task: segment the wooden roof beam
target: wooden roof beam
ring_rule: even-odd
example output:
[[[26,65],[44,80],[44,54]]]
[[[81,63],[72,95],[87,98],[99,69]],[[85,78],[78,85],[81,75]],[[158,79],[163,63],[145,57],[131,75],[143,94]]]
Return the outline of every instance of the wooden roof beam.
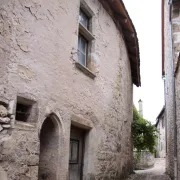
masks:
[[[134,46],[131,46],[127,47],[129,51],[130,52],[134,52],[132,53],[136,54],[136,50],[137,51],[135,46],[133,47]]]
[[[118,13],[116,13],[116,16],[120,23],[124,25],[128,23],[128,19],[120,14]]]
[[[124,32],[123,30],[124,37],[125,35],[126,40],[132,42],[130,41],[134,41],[135,37],[135,34],[129,31],[125,30]]]
[[[134,62],[135,64],[137,61],[137,59],[135,55],[129,53],[129,56],[130,60]]]
[[[127,47],[132,46],[136,46],[136,45],[135,41],[126,41],[126,43]]]

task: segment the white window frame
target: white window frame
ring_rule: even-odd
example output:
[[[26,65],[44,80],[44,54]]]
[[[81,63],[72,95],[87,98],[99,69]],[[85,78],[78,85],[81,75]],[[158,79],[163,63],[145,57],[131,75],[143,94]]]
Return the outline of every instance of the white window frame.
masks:
[[[83,39],[87,41],[87,44],[85,48],[86,50],[86,54],[83,53],[85,52],[81,52],[79,48],[79,43],[78,46],[78,54],[79,52],[79,51],[85,55],[85,65],[81,63],[79,57],[79,53],[78,56],[78,61],[81,65],[86,67],[87,69],[88,67],[88,59],[90,51],[90,45],[91,41],[95,39],[94,37],[90,31],[90,29],[91,29],[91,32],[93,28],[90,28],[90,25],[92,17],[92,13],[88,13],[90,12],[86,10],[87,6],[83,3],[82,4],[80,7],[79,12],[79,17],[81,13],[85,15],[88,19],[87,18],[88,24],[87,22],[87,27],[85,27],[80,21],[80,17],[79,20],[79,29],[78,42],[80,37],[85,38]],[[91,26],[92,27],[92,24],[91,25]]]

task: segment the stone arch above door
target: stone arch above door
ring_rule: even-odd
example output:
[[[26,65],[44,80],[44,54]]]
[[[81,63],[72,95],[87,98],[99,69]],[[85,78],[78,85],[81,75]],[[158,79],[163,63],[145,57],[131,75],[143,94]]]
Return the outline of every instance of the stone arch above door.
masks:
[[[40,136],[40,132],[42,128],[42,126],[46,118],[51,117],[53,120],[58,126],[60,130],[60,132],[63,136],[65,132],[65,130],[64,126],[60,113],[58,112],[60,111],[54,108],[52,109],[50,108],[46,108],[46,111],[44,115],[40,118],[41,120],[40,119],[40,124],[38,126],[38,132]]]

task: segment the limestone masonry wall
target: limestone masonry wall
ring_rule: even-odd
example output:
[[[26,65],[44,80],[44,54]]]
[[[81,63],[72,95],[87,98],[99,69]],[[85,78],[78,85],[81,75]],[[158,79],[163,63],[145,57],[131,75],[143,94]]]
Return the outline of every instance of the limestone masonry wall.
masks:
[[[90,78],[78,69],[75,65],[77,58],[78,26],[78,20],[80,3],[79,0],[55,0],[51,1],[47,0],[0,0],[1,7],[0,12],[0,97],[0,165],[7,174],[9,180],[38,180],[39,151],[40,143],[39,136],[42,125],[47,116],[53,113],[59,118],[60,140],[60,162],[58,167],[58,171],[60,175],[58,179],[64,180],[68,179],[70,127],[74,117],[79,118],[82,124],[90,124],[91,129],[88,133],[85,152],[83,179],[91,180],[100,179],[105,179],[109,180],[121,179],[132,171],[132,150],[131,133],[132,111],[132,94],[133,90],[130,64],[125,44],[122,36],[111,18],[98,1],[90,0],[85,0],[85,2],[91,9],[94,14],[92,21],[92,34],[96,37],[92,44],[91,61],[93,61],[95,67],[93,72],[96,76],[95,79]],[[36,110],[35,117],[25,122],[17,121],[15,116],[16,112],[16,103],[18,98],[30,100]]]
[[[180,51],[180,9],[176,7],[176,9],[174,6],[173,11],[173,39],[174,61],[175,64],[174,67],[176,69],[177,66],[180,66],[177,64]],[[180,149],[180,144],[179,140],[180,136],[180,110],[180,96],[179,98],[180,92],[180,80],[179,71],[178,71],[175,78],[175,88],[176,92],[175,96],[176,100],[176,113],[177,131],[177,150],[179,153]],[[177,156],[178,164],[178,177],[180,177],[180,165],[179,167],[180,161],[180,156],[178,152]]]
[[[166,76],[165,86],[164,91],[165,89],[165,107],[166,111],[165,114],[167,126],[167,147],[166,166],[167,172],[172,178],[174,175],[174,160],[173,162],[174,156],[174,142],[173,144],[174,138],[174,133],[173,129],[174,129],[173,105],[173,78],[172,73],[173,75],[172,58],[172,51],[171,28],[169,20],[170,19],[169,15],[170,15],[169,11],[169,7],[168,0],[165,0],[165,8],[164,6],[165,12],[165,18],[164,25],[165,30],[164,34],[165,42],[164,46],[165,68],[165,78]]]
[[[180,10],[178,6],[173,6],[172,15],[172,22],[169,21],[169,14],[170,16],[168,0],[167,2],[167,0],[165,2],[165,52],[166,82],[165,88],[166,104],[166,108],[167,130],[167,168],[168,172],[173,178],[174,174],[174,144],[173,146],[174,138],[174,122],[175,116],[172,114],[175,112],[173,108],[173,78],[175,70],[177,66],[178,58],[180,50]],[[180,135],[179,131],[180,129],[180,121],[179,110],[180,106],[179,95],[179,90],[180,86],[179,81],[179,72],[177,72],[175,79],[175,83],[176,97],[175,95],[176,103],[176,108],[177,128],[178,132],[177,137],[177,141],[178,151],[180,147],[179,141]],[[180,166],[178,165],[178,177],[180,177]],[[180,163],[180,157],[178,153],[178,163],[179,165]],[[171,29],[172,31],[172,40],[171,37]],[[174,61],[174,69],[172,64]],[[172,24],[172,30],[171,27],[171,22]]]

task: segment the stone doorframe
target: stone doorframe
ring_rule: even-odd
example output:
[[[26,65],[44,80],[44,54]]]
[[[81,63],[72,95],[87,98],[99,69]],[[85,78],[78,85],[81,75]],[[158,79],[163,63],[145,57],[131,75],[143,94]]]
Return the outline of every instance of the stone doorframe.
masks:
[[[80,114],[72,114],[71,117],[71,126],[69,127],[73,126],[77,128],[81,129],[85,131],[84,138],[84,146],[83,163],[84,163],[82,171],[83,171],[83,179],[89,179],[89,172],[93,171],[92,170],[90,166],[90,159],[94,159],[93,158],[94,153],[92,153],[92,145],[94,141],[94,139],[93,138],[96,130],[95,130],[93,122],[91,120],[84,117]]]

